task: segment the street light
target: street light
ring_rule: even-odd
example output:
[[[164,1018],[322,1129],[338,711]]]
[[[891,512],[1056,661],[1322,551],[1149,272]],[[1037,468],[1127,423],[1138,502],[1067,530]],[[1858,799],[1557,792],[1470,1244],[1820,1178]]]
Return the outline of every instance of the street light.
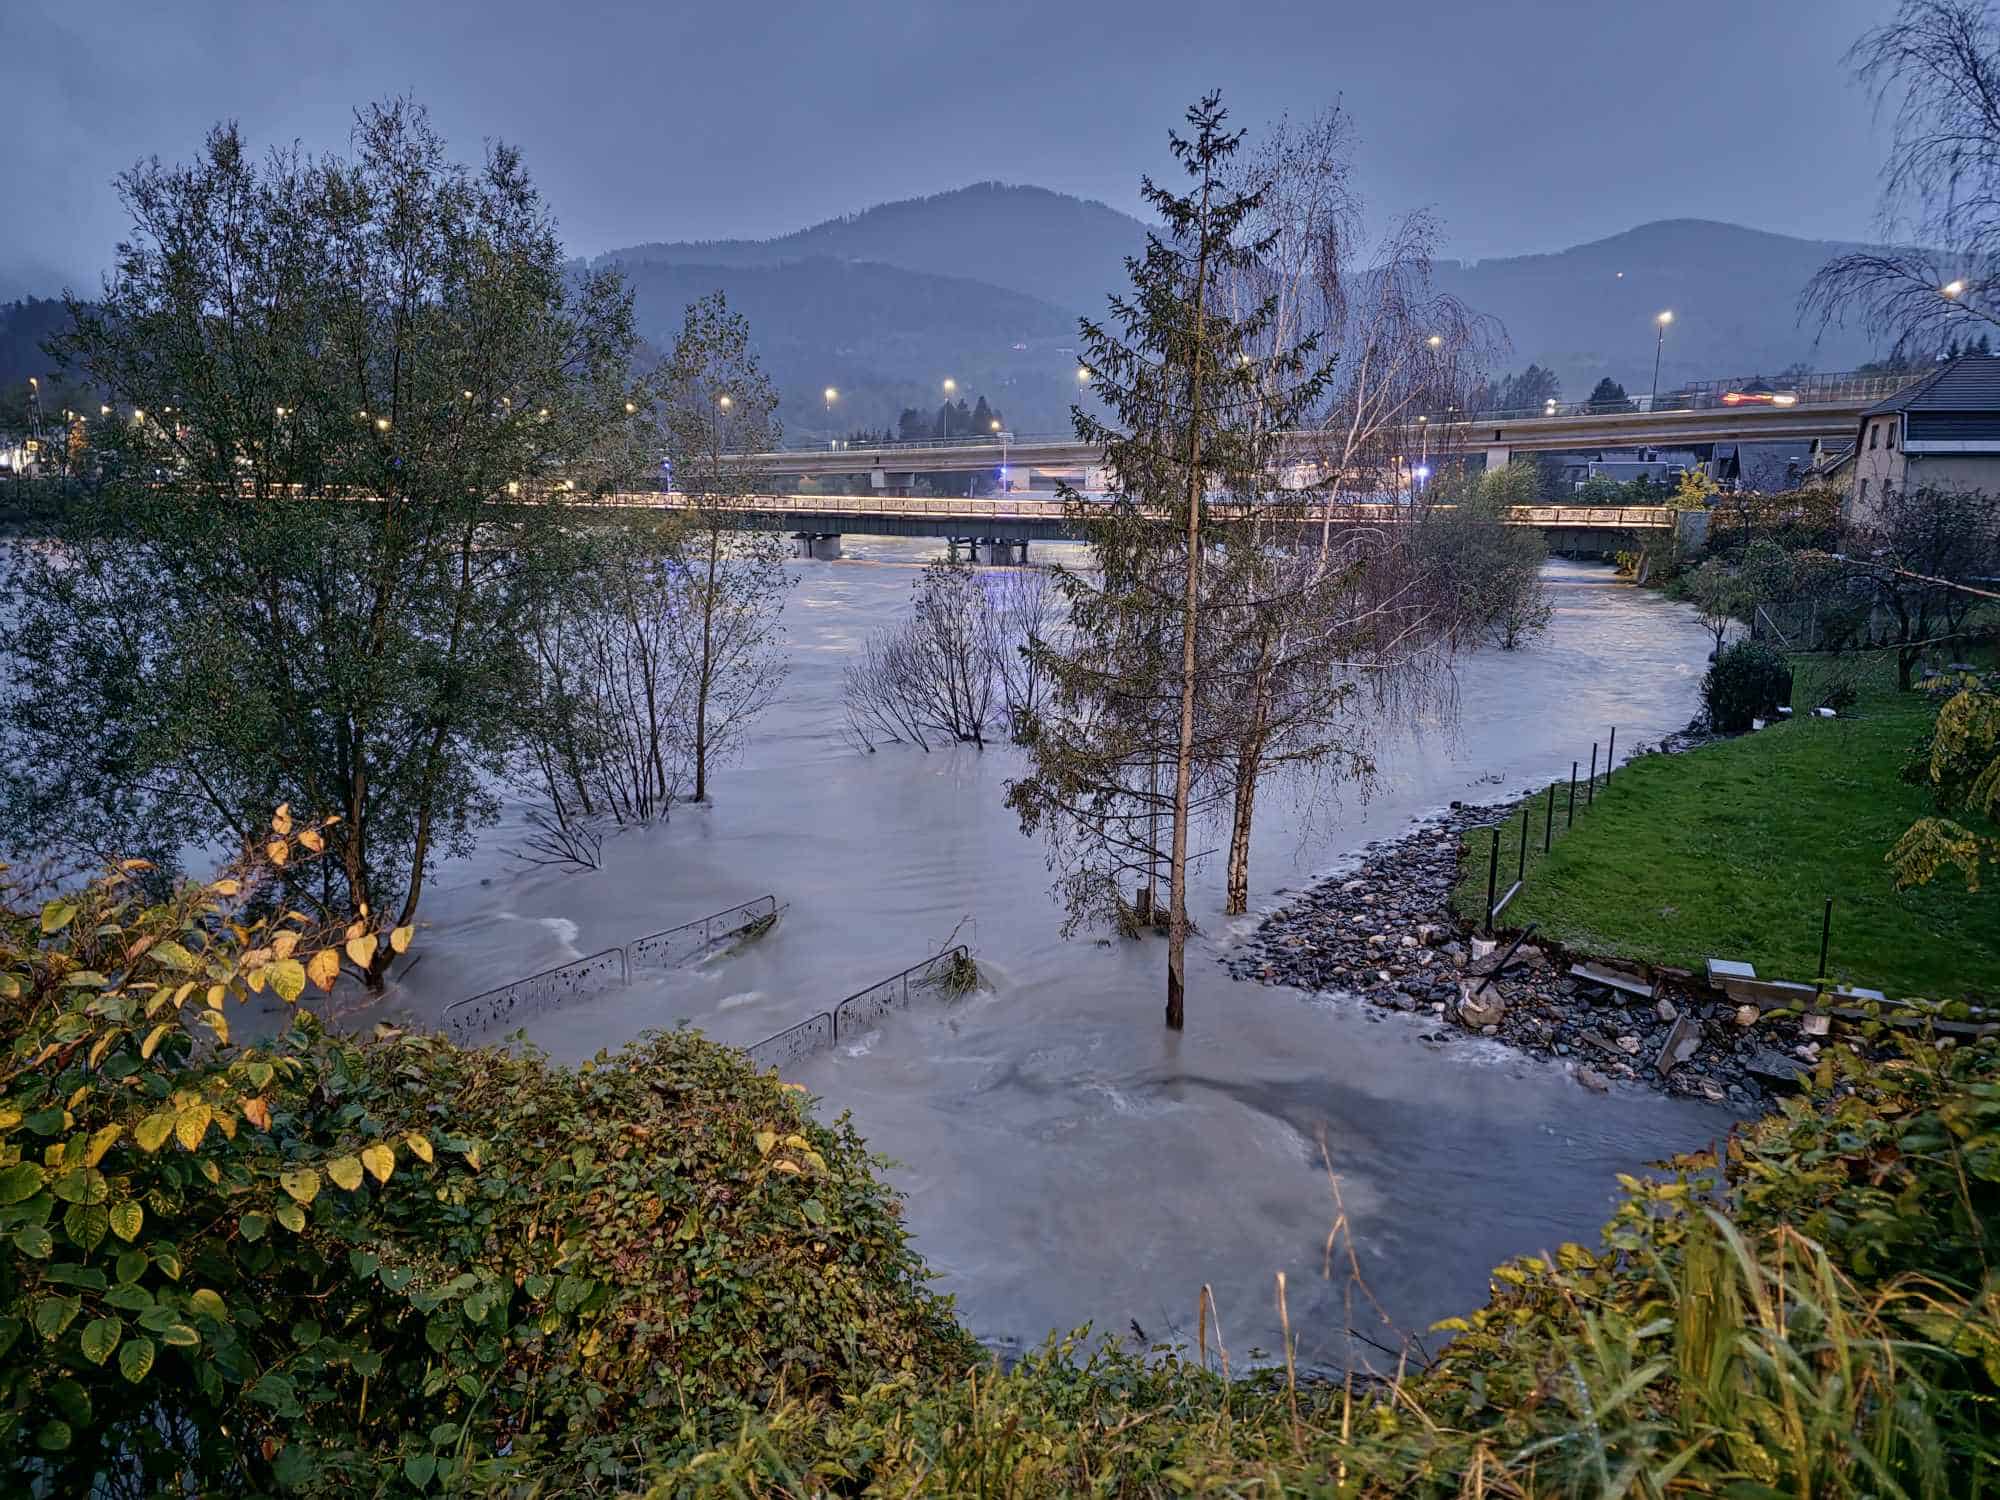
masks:
[[[1426,341],[1427,345],[1433,350],[1441,348],[1443,341],[1441,335],[1435,334],[1431,334]]]
[[[1670,310],[1664,310],[1657,315],[1658,334],[1656,342],[1656,358],[1651,399],[1649,403],[1649,411],[1657,408],[1657,390],[1661,355],[1663,351],[1664,335],[1667,326],[1672,323],[1675,314]]]
[[[732,399],[729,395],[725,394],[718,397],[718,404],[719,408],[726,411],[732,406]]]
[[[829,385],[823,390],[823,398],[829,435],[830,448],[837,447],[837,433],[834,429],[831,414],[831,408],[839,394],[836,388]]]
[[[1953,300],[1962,294],[1966,287],[1962,280],[1955,280],[1940,288],[1941,295],[1948,300]]]
[[[1092,379],[1092,373],[1088,367],[1079,365],[1076,371],[1076,378],[1079,384],[1088,385]]]

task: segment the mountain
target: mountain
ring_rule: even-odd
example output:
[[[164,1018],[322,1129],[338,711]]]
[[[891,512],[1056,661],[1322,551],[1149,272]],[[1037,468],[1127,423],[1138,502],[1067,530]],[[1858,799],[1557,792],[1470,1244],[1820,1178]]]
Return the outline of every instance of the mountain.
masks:
[[[1809,279],[1828,259],[1854,246],[1792,237],[1714,221],[1680,219],[1658,221],[1555,253],[1442,264],[1440,286],[1505,325],[1513,348],[1501,364],[1511,370],[1536,362],[1557,371],[1565,397],[1582,398],[1600,377],[1609,376],[1634,393],[1650,390],[1660,311],[1673,311],[1659,360],[1661,389],[1689,380],[1774,374],[1797,361],[1827,371],[1850,369],[1877,356],[1876,345],[1853,328],[1820,329],[1799,319],[1798,299]]]
[[[627,260],[620,254],[605,258],[619,267],[633,290],[639,331],[656,349],[669,349],[688,303],[718,288],[747,320],[766,371],[781,394],[780,417],[791,441],[830,436],[822,391],[830,385],[840,392],[831,421],[837,431],[892,426],[904,406],[934,409],[943,401],[942,380],[951,377],[968,400],[983,394],[1016,430],[1051,430],[1065,426],[1074,390],[1075,316],[1032,296],[968,278],[934,275],[882,264],[813,258],[771,265],[690,264],[658,259]]]
[[[1097,202],[1033,187],[986,182],[931,196],[891,202],[766,241],[731,240],[637,245],[599,258],[632,267],[640,262],[738,269],[820,258],[869,262],[940,276],[968,278],[1037,298],[1071,313],[1102,313],[1107,293],[1125,284],[1124,257],[1142,253],[1146,228],[1140,221]]]

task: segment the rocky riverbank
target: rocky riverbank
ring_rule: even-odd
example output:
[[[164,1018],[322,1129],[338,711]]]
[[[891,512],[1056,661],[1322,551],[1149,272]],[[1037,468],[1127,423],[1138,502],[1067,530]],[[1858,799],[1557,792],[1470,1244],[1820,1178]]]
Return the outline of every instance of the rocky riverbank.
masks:
[[[1506,948],[1493,952],[1450,910],[1462,842],[1469,829],[1488,827],[1508,814],[1508,805],[1456,806],[1443,816],[1421,821],[1401,837],[1368,845],[1357,868],[1290,896],[1227,961],[1232,974],[1435,1019],[1425,1039],[1440,1045],[1480,1036],[1565,1064],[1581,1086],[1600,1092],[1622,1082],[1747,1110],[1762,1110],[1818,1057],[1819,1042],[1803,1034],[1798,1020],[1776,1021],[1737,1004],[1696,977],[1675,971],[1642,972],[1528,942],[1482,992],[1472,992]]]

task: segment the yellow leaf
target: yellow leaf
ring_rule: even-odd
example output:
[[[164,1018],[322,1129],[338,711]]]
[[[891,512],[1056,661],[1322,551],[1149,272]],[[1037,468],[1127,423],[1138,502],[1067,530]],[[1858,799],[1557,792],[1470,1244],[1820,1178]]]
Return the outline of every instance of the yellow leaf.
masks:
[[[425,1136],[413,1132],[406,1135],[405,1144],[412,1153],[427,1164],[433,1161],[433,1147]]]
[[[378,942],[376,936],[371,933],[365,933],[359,936],[349,939],[345,945],[345,950],[348,957],[356,966],[364,970],[368,968],[377,950]]]
[[[275,933],[272,939],[271,948],[276,957],[282,959],[291,957],[300,939],[300,933],[290,929],[284,929]]]
[[[199,1146],[211,1122],[212,1112],[208,1104],[196,1102],[185,1106],[178,1113],[175,1120],[175,1135],[186,1150],[193,1151]]]
[[[113,1123],[98,1130],[89,1139],[84,1158],[84,1164],[87,1168],[96,1167],[110,1147],[121,1133],[122,1127]]]
[[[365,1149],[360,1153],[362,1162],[379,1183],[386,1183],[394,1168],[394,1149],[386,1144],[378,1143]]]
[[[244,1098],[241,1105],[243,1116],[260,1129],[268,1130],[270,1123],[270,1116],[268,1104],[260,1095]]]
[[[149,1153],[157,1151],[175,1129],[176,1117],[172,1111],[162,1110],[144,1118],[135,1127],[134,1136],[141,1149]]]
[[[414,929],[412,924],[395,927],[390,934],[389,941],[393,952],[400,954],[406,952],[413,938]]]
[[[171,1023],[160,1023],[154,1027],[141,1044],[141,1059],[151,1059],[160,1042],[172,1029]]]
[[[272,864],[281,867],[285,864],[288,856],[288,847],[284,840],[276,839],[266,843],[265,852]]]
[[[800,1174],[801,1169],[797,1164],[788,1160],[780,1160],[773,1163],[773,1170],[792,1175]]]
[[[353,1157],[344,1155],[326,1162],[326,1174],[341,1189],[351,1192],[360,1187],[363,1179],[361,1163]]]
[[[301,1204],[310,1204],[317,1195],[320,1185],[319,1173],[311,1168],[301,1168],[280,1173],[279,1184],[289,1196]]]
[[[224,986],[220,984],[212,984],[207,990],[205,999],[207,1007],[212,1010],[220,1009],[224,1004],[226,997],[226,991]]]
[[[224,1013],[220,1011],[206,1012],[205,1018],[206,1022],[218,1041],[226,1046],[229,1042],[230,1037],[227,1019]]]
[[[299,832],[298,841],[301,846],[314,853],[324,852],[324,839],[316,830],[306,829]]]
[[[331,947],[317,951],[307,965],[306,972],[310,981],[326,992],[331,990],[338,976],[340,963],[337,951]]]
[[[247,985],[252,993],[262,993],[266,980],[268,965],[245,970],[244,977]]]
[[[756,1147],[760,1155],[768,1155],[775,1145],[777,1138],[774,1132],[766,1130],[756,1132],[754,1139]]]
[[[225,897],[233,897],[239,893],[241,888],[240,882],[232,878],[225,878],[211,883],[211,889],[215,894]]]
[[[274,813],[271,826],[274,832],[282,836],[290,833],[292,826],[288,803],[279,806]]]
[[[297,1001],[303,992],[307,979],[306,969],[295,959],[288,958],[275,961],[267,970],[272,989],[282,1000],[289,1004]]]

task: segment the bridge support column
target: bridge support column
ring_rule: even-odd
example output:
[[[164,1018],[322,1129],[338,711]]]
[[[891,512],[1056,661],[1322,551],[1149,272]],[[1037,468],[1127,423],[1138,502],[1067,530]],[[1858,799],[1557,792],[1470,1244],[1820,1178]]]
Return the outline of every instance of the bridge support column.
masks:
[[[799,544],[798,557],[818,560],[834,560],[842,557],[842,536],[837,533],[830,534],[801,532],[794,534],[793,540]]]
[[[1505,468],[1511,461],[1512,455],[1510,446],[1503,444],[1495,444],[1487,446],[1485,467],[1489,472]]]
[[[974,562],[985,565],[1011,565],[1026,564],[1027,542],[1002,539],[980,538],[972,543],[970,549]]]

